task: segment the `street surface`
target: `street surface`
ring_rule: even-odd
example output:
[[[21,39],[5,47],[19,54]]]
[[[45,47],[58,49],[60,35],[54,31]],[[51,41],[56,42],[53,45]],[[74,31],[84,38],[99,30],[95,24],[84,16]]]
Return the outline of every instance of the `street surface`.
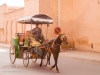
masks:
[[[7,48],[0,48],[0,75],[100,75],[100,63],[92,62],[85,61],[73,59],[67,58],[60,56],[58,59],[58,67],[60,71],[60,73],[56,73],[56,69],[55,68],[51,70],[50,71],[49,66],[45,67],[46,66],[39,67],[40,59],[38,59],[36,63],[33,63],[30,59],[28,67],[24,67],[23,62],[23,60],[21,59],[16,59],[15,63],[13,64],[11,64],[9,57],[9,49]],[[51,59],[51,65],[55,64],[54,63],[54,61],[52,57]],[[61,51],[60,55],[62,53]]]

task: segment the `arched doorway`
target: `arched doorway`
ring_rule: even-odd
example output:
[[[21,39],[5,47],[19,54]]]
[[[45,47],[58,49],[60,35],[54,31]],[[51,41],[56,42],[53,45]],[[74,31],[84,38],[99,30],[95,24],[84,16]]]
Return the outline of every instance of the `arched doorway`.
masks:
[[[11,35],[10,36],[10,42],[11,44],[12,34],[12,30],[13,32],[12,25],[13,21],[12,19],[10,26],[11,24],[10,29],[11,27],[10,31]]]
[[[23,24],[16,22],[17,32],[18,33],[22,33],[23,31]],[[18,20],[18,19],[17,18],[17,20]]]
[[[9,20],[8,20],[6,24],[6,43],[10,44],[11,38],[11,24]]]
[[[6,44],[7,42],[7,34],[8,36],[7,32],[8,20],[6,23]]]
[[[17,32],[16,27],[17,24],[16,23],[14,19],[12,21],[12,31],[11,38],[15,37],[15,33]]]

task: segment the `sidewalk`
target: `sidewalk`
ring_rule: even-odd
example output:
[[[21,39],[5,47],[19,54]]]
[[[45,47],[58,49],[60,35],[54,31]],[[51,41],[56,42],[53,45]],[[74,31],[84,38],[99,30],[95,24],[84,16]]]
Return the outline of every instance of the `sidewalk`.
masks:
[[[85,61],[97,62],[100,63],[100,53],[98,52],[91,52],[87,51],[73,50],[62,50],[59,55],[60,57],[65,58],[76,59],[80,60]],[[10,48],[10,44],[8,44],[0,43],[0,47],[3,47]]]
[[[3,47],[10,48],[11,45],[10,44],[0,43],[0,47]]]
[[[59,56],[63,57],[64,58],[68,58],[80,60],[84,61],[88,61],[100,63],[100,53],[98,52],[91,52],[87,51],[75,50],[68,50],[60,52]]]

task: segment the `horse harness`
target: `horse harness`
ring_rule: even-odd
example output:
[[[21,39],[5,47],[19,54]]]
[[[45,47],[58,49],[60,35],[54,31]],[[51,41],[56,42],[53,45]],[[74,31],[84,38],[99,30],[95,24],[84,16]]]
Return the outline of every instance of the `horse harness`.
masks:
[[[59,42],[56,42],[57,38],[58,38],[61,36],[64,34],[62,34],[58,36],[57,37],[56,39],[53,39],[48,42],[52,42],[52,44],[48,46],[49,48],[48,47],[48,52],[52,53],[51,52],[51,49],[54,48],[55,48],[55,49],[60,51],[60,46],[62,44],[57,43]]]

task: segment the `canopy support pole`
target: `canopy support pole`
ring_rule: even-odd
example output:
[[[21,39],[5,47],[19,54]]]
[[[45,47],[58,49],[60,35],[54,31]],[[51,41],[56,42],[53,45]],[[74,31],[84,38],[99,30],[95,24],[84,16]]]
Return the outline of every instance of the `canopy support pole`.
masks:
[[[47,24],[47,28],[46,35],[46,41],[47,39],[48,30],[49,24]]]
[[[32,33],[32,17],[31,19],[31,35]]]

